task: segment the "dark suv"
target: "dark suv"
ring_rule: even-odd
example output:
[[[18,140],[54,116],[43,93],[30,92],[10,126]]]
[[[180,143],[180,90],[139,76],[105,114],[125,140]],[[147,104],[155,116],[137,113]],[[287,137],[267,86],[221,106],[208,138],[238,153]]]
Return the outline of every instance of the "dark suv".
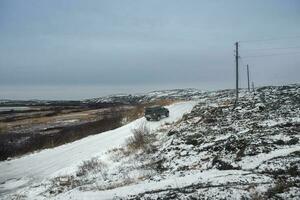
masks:
[[[162,106],[153,106],[145,108],[145,119],[146,117],[147,121],[154,120],[158,121],[163,117],[168,117],[169,115],[169,110],[166,108]]]

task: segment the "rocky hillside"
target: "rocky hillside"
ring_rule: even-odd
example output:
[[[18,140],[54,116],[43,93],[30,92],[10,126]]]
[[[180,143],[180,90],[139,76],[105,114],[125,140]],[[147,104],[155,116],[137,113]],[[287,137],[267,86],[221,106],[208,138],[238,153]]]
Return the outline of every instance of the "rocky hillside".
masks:
[[[177,100],[187,100],[194,99],[198,97],[203,93],[203,91],[195,89],[174,89],[172,90],[163,90],[155,91],[143,94],[139,94],[133,95],[129,94],[119,95],[113,95],[102,97],[91,99],[84,100],[83,103],[88,104],[94,104],[109,103],[130,104],[134,104],[146,102],[150,102],[156,100],[172,99]]]
[[[93,106],[97,106],[102,105],[100,106],[111,105],[129,105],[143,103],[147,102],[148,103],[152,101],[169,99],[167,100],[188,100],[196,98],[200,96],[204,92],[197,89],[189,88],[184,89],[160,90],[146,93],[136,94],[117,94],[111,95],[95,98],[75,101],[67,100],[16,100],[0,99],[0,107],[15,106],[89,106],[87,105]],[[14,108],[9,108],[12,109]]]
[[[167,133],[157,152],[153,156],[159,164],[161,171],[159,175],[161,181],[172,174],[179,177],[187,177],[191,175],[198,177],[182,187],[166,188],[142,193],[126,198],[137,199],[141,197],[145,199],[237,199],[300,199],[300,145],[299,141],[300,135],[300,85],[279,87],[266,87],[260,88],[253,94],[242,92],[238,106],[234,107],[234,96],[232,91],[222,91],[203,94],[198,105],[178,123],[173,126],[169,126]]]

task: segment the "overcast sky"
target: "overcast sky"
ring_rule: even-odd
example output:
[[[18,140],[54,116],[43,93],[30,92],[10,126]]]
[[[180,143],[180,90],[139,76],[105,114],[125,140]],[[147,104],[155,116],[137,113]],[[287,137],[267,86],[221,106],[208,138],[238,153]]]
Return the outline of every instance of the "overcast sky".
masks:
[[[251,70],[251,76],[257,85],[293,83],[300,81],[300,0],[206,0],[102,0],[75,0],[71,1],[63,0],[46,0],[42,1],[32,0],[0,0],[0,84],[2,88],[32,86],[44,87],[55,86],[79,86],[88,85],[104,87],[130,87],[134,92],[136,88],[148,87],[155,84],[157,88],[188,87],[194,87],[203,89],[234,88],[234,41],[262,40],[272,38],[283,40],[276,40],[245,42],[240,42],[241,63],[241,85],[246,87],[245,72],[245,65],[249,63]],[[270,54],[286,54],[284,55],[246,58],[246,56],[268,55]],[[3,90],[1,98],[10,98],[14,95],[7,96]],[[295,47],[286,49],[276,48]]]

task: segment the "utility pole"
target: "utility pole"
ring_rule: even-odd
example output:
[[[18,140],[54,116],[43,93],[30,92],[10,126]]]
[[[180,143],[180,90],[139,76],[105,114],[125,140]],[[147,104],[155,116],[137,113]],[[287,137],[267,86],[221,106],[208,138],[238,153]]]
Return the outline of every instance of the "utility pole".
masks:
[[[238,61],[239,57],[238,50],[239,45],[237,41],[235,44],[235,54],[236,70],[236,101],[235,103],[237,106],[239,94],[239,76],[238,65]]]
[[[250,91],[250,84],[249,71],[249,66],[247,63],[247,74],[248,88],[249,93]]]
[[[252,82],[252,90],[254,94],[255,91],[254,82]]]

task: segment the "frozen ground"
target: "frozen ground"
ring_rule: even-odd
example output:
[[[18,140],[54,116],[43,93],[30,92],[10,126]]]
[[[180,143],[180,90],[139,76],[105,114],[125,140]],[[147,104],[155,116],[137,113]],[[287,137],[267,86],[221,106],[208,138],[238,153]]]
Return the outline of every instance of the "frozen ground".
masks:
[[[14,160],[1,162],[0,167],[1,174],[0,179],[0,189],[1,195],[15,191],[19,188],[53,177],[57,176],[66,172],[70,173],[74,171],[81,162],[96,156],[99,156],[112,148],[117,147],[124,143],[127,137],[131,135],[131,130],[138,124],[142,123],[146,119],[142,118],[117,129],[99,134],[94,136],[90,136],[81,140],[68,144],[57,147],[58,148],[44,150],[40,152],[31,154]],[[149,125],[152,130],[167,122],[169,123],[177,120],[182,117],[183,114],[190,111],[196,103],[194,102],[183,102],[174,104],[168,107],[170,111],[170,117],[157,122],[150,122]]]
[[[170,106],[172,118],[159,122],[151,122],[149,125],[152,130],[148,142],[142,148],[134,149],[124,141],[132,135],[132,129],[142,123],[142,118],[126,126],[107,133],[94,136],[60,147],[70,152],[60,157],[60,151],[52,156],[59,158],[58,168],[54,167],[55,157],[49,160],[45,159],[46,174],[40,173],[32,179],[21,178],[25,173],[30,174],[30,170],[16,170],[15,176],[6,171],[2,191],[7,190],[2,199],[87,199],[91,200],[96,199],[201,199],[300,199],[300,85],[258,88],[255,94],[241,91],[238,105],[234,105],[234,90],[227,90],[197,94],[197,102],[180,103]],[[0,170],[8,168],[10,161],[0,164]],[[45,151],[47,155],[53,155],[49,152],[58,150],[54,149]],[[11,162],[18,168],[17,160]],[[77,142],[82,145],[80,149],[76,146]],[[28,184],[27,180],[32,180],[32,184]],[[31,160],[30,156],[22,158]],[[98,138],[96,141],[89,138]],[[34,167],[39,171],[39,166]],[[77,152],[74,156],[71,152]]]

